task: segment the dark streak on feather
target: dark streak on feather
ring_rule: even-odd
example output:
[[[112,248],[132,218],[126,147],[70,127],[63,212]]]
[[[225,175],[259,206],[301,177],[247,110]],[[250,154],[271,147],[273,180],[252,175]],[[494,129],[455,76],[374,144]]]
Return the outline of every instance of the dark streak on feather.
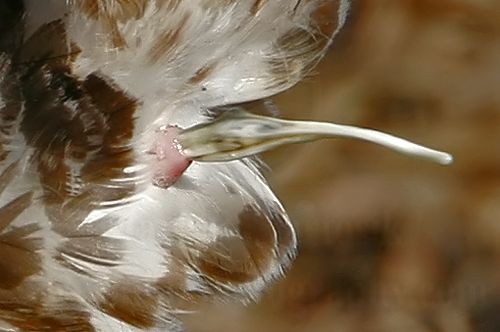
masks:
[[[72,72],[72,66],[79,52],[77,45],[68,40],[64,23],[58,19],[42,26],[21,46],[12,59],[12,70],[20,80],[20,98],[24,100],[24,110],[20,130],[29,146],[35,148],[31,160],[38,173],[43,189],[42,201],[53,230],[68,239],[59,246],[54,259],[64,265],[82,262],[104,266],[114,266],[120,263],[124,241],[101,235],[116,224],[115,220],[104,218],[98,222],[99,226],[79,227],[89,214],[103,202],[119,202],[133,194],[135,190],[134,174],[124,174],[123,169],[134,163],[131,141],[134,131],[134,114],[138,106],[136,99],[128,95],[109,79],[98,73],[92,73],[82,80]],[[109,186],[110,181],[121,179],[119,185]],[[130,176],[130,181],[121,178]]]
[[[65,331],[78,332],[94,332],[96,331],[91,322],[90,313],[83,308],[80,304],[73,300],[67,299],[61,299],[57,303],[46,306],[42,299],[33,296],[28,303],[25,299],[12,298],[7,301],[0,298],[0,319],[4,320],[21,331],[32,332],[61,332]]]
[[[182,31],[188,20],[188,16],[186,14],[180,21],[174,29],[167,30],[157,37],[155,42],[151,48],[148,53],[149,63],[153,64],[157,63],[161,59],[178,44]]]
[[[109,315],[133,326],[146,329],[154,326],[156,322],[156,314],[159,304],[159,299],[155,290],[137,282],[131,281],[121,281],[114,285],[106,292],[102,301],[98,304],[101,310]]]
[[[40,271],[41,260],[36,251],[40,245],[40,241],[36,238],[30,236],[39,229],[36,225],[30,225],[20,228],[11,226],[18,216],[26,210],[31,205],[33,194],[32,192],[27,192],[14,199],[4,206],[0,208],[0,289],[11,289],[16,287],[22,283],[26,278]]]
[[[222,236],[218,238],[216,242],[204,249],[195,264],[207,277],[210,280],[217,283],[226,283],[239,284],[253,281],[262,276],[264,271],[267,271],[272,260],[276,256],[274,251],[276,244],[276,240],[274,231],[268,219],[253,207],[247,206],[242,212],[239,217],[239,224],[238,228],[241,238],[234,236]]]
[[[276,49],[271,53],[269,63],[275,76],[273,82],[271,82],[269,88],[276,88],[280,86],[290,84],[290,81],[297,81],[307,74],[314,68],[325,53],[333,35],[339,25],[338,12],[340,1],[336,0],[330,0],[326,1],[315,1],[315,9],[308,13],[302,11],[309,10],[310,6],[300,5],[301,2],[297,3],[293,11],[294,16],[302,17],[308,15],[310,19],[307,27],[297,26],[291,29],[276,41]]]

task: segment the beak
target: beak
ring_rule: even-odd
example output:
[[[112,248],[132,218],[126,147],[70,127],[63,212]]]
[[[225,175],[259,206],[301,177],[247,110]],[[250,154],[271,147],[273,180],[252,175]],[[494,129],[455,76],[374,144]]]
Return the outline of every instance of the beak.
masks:
[[[267,151],[282,145],[312,141],[324,138],[353,138],[367,141],[381,145],[398,152],[438,163],[444,165],[452,164],[453,158],[450,154],[425,147],[391,135],[370,129],[324,122],[298,121],[285,120],[264,116],[255,115],[238,109],[233,109],[227,111],[213,121],[197,125],[183,130],[177,138],[182,148],[182,152],[187,158],[199,161],[212,162],[228,161],[238,159]]]

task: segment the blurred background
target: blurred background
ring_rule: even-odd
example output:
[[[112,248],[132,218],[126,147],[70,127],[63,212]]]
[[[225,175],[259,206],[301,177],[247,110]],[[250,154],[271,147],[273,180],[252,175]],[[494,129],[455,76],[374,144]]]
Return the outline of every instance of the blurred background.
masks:
[[[271,169],[267,175],[290,215],[297,229],[300,246],[298,258],[286,278],[271,287],[261,302],[244,307],[235,304],[211,306],[188,321],[188,330],[198,332],[227,331],[388,331],[463,331],[500,332],[500,0],[356,0],[347,25],[320,66],[297,87],[273,99],[283,117],[320,120],[375,128],[454,154],[456,162],[449,168],[402,156],[375,145],[347,140],[325,141],[282,148],[264,157]]]

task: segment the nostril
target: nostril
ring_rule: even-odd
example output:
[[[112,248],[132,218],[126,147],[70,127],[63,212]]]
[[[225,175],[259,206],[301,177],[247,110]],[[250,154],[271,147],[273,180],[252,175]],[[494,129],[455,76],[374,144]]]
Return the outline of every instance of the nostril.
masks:
[[[185,157],[182,153],[182,149],[177,140],[178,135],[181,130],[179,127],[172,126],[168,126],[162,128],[157,132],[152,146],[149,152],[155,155],[154,165],[153,184],[162,188],[166,188],[172,185],[180,178],[191,163],[193,161]]]

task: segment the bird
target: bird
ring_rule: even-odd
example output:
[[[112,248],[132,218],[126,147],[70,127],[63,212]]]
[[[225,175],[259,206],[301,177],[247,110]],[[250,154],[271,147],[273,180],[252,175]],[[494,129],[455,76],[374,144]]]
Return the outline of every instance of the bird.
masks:
[[[283,143],[311,140],[327,136],[352,136],[381,143],[399,150],[449,162],[449,155],[419,148],[411,143],[364,129],[290,121],[246,113],[244,104],[265,99],[291,88],[315,68],[346,21],[351,1],[345,0],[0,0],[0,331],[183,331],[182,316],[198,301],[234,300],[244,304],[255,301],[274,281],[284,276],[297,253],[297,237],[288,215],[261,173],[261,162],[253,155]]]

